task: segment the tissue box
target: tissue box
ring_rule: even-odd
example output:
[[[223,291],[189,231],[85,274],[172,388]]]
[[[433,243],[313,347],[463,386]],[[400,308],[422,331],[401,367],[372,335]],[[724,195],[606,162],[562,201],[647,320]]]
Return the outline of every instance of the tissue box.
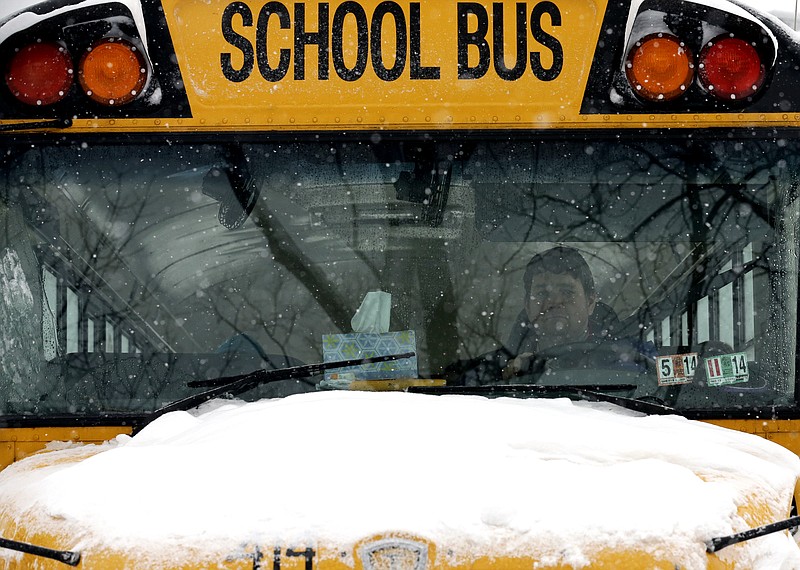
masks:
[[[396,354],[416,351],[415,332],[410,330],[382,333],[356,333],[323,335],[323,361],[327,362]],[[360,380],[403,378],[418,378],[417,356],[409,358],[368,364],[326,371],[325,378],[328,382],[332,379],[332,375],[353,374],[355,379]]]

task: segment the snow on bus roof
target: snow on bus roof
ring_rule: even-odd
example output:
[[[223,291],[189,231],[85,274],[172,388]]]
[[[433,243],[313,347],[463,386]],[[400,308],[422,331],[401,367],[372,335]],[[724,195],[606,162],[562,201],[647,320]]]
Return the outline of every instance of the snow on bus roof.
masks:
[[[18,14],[9,21],[0,26],[0,43],[12,35],[28,28],[47,18],[79,9],[97,5],[110,4],[109,0],[82,0],[56,8],[43,14],[38,14],[25,10],[38,4],[42,4],[41,0],[1,0],[0,5],[0,24],[8,18]],[[140,33],[143,44],[147,46],[147,34],[141,2],[137,0],[114,0],[114,3],[122,4],[129,9],[136,26]]]
[[[106,545],[160,559],[185,546],[222,553],[249,544],[289,546],[335,543],[342,546],[387,531],[409,532],[457,550],[504,555],[533,549],[542,560],[581,565],[599,548],[633,548],[666,553],[683,568],[706,568],[704,540],[750,528],[736,512],[748,493],[756,492],[774,512],[784,513],[800,469],[800,459],[785,449],[761,438],[674,416],[646,416],[609,405],[550,400],[360,392],[322,392],[248,403],[216,400],[195,411],[166,413],[133,437],[123,436],[101,446],[68,446],[15,463],[0,474],[0,503],[25,513],[24,525],[75,538],[75,551]],[[721,551],[720,557],[746,556],[750,568],[800,567],[800,551],[784,532]],[[69,459],[88,456],[83,462],[73,463]]]
[[[727,0],[682,0],[688,4],[695,4],[727,12],[743,19],[748,20],[754,23],[770,38],[772,42],[776,42],[776,38],[772,32],[759,23],[759,20],[750,13],[736,4]],[[648,0],[632,0],[629,9],[629,15],[626,27],[625,36],[631,41],[631,32],[642,4]],[[764,8],[745,2],[747,5],[751,5],[764,13]]]

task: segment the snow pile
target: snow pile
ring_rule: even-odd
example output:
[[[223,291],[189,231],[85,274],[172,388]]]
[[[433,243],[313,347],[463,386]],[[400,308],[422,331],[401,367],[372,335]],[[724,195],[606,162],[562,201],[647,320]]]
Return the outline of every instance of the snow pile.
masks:
[[[559,400],[488,399],[465,396],[429,396],[399,393],[326,392],[251,403],[217,401],[194,413],[178,412],[162,416],[133,438],[122,436],[93,455],[93,446],[55,450],[16,464],[0,473],[0,505],[14,504],[28,525],[71,537],[85,553],[101,544],[167,558],[177,547],[189,545],[210,552],[229,552],[248,544],[347,548],[367,537],[386,532],[408,532],[462,554],[535,554],[548,563],[586,564],[599,549],[637,549],[665,555],[683,568],[705,568],[705,541],[768,521],[744,521],[736,509],[754,492],[776,516],[784,516],[800,465],[797,456],[760,438],[676,417],[647,417],[608,406]],[[723,560],[734,556],[754,568],[800,567],[800,555],[793,540],[781,532],[721,551]],[[80,463],[66,462],[70,456],[91,456]]]

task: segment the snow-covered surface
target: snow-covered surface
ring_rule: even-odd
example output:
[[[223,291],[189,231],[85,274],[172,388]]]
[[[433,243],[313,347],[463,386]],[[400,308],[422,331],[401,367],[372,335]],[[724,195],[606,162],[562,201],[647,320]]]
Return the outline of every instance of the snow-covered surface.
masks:
[[[797,0],[742,0],[742,2],[759,10],[773,15],[780,19],[791,28],[797,29],[797,8],[798,10]]]
[[[29,7],[41,3],[41,0],[1,0],[0,5],[0,23],[18,12],[22,12],[0,28],[0,42],[20,31],[26,29],[47,18],[72,11],[76,9],[102,4],[107,4],[110,0],[83,0],[57,8],[49,12],[40,15],[24,11]],[[147,46],[147,37],[142,8],[140,0],[114,0],[114,2],[122,4],[129,9],[139,31],[143,44]]]
[[[559,400],[488,399],[468,396],[431,396],[395,393],[320,392],[252,403],[216,401],[195,412],[174,412],[157,419],[134,437],[122,436],[102,446],[65,446],[17,463],[0,473],[0,506],[13,505],[28,527],[70,537],[73,548],[87,552],[104,544],[144,556],[169,558],[182,546],[192,545],[201,551],[225,553],[247,545],[336,545],[339,549],[382,532],[409,532],[462,553],[536,554],[546,561],[585,564],[599,548],[637,549],[664,554],[684,569],[705,568],[704,541],[751,527],[736,512],[750,492],[783,515],[800,468],[798,456],[760,438],[673,416],[644,416],[611,406]],[[720,551],[721,558],[737,557],[747,568],[800,568],[800,551],[785,532]],[[88,457],[80,463],[69,462],[70,457]]]

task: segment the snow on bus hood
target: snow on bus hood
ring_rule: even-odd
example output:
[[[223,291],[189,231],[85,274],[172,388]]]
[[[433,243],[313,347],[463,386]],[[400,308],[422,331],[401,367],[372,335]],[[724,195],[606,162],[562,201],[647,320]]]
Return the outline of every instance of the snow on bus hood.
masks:
[[[215,401],[196,411],[165,414],[134,437],[123,436],[101,446],[68,447],[33,456],[0,472],[0,519],[13,516],[30,530],[70,537],[76,551],[110,547],[169,558],[176,545],[223,553],[248,544],[347,548],[365,537],[391,531],[412,533],[448,550],[504,556],[529,553],[548,563],[586,564],[600,548],[643,550],[664,555],[682,568],[706,568],[704,541],[754,526],[737,514],[737,506],[756,499],[776,517],[785,517],[800,465],[797,456],[763,439],[674,416],[645,416],[610,406],[559,400],[488,399],[468,396],[432,396],[401,393],[324,392],[250,403]],[[786,533],[778,533],[721,551],[720,558],[732,557],[752,568],[800,567],[797,545]]]

